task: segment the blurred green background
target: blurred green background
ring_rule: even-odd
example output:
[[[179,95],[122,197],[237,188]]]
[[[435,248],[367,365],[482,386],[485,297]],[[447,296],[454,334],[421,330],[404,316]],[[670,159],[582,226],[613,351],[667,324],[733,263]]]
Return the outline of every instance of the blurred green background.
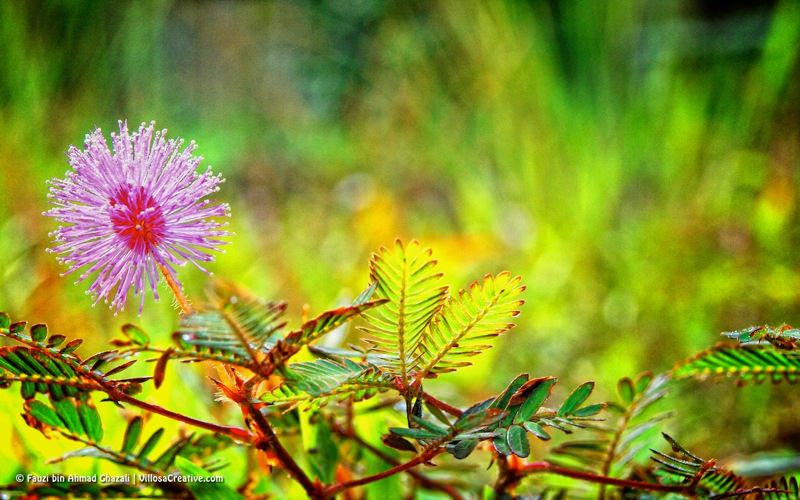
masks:
[[[0,307],[17,319],[48,322],[56,332],[88,338],[89,349],[102,347],[124,322],[137,322],[166,344],[176,321],[169,302],[148,303],[142,318],[129,310],[117,317],[91,301],[45,250],[53,223],[40,214],[47,209],[46,180],[68,170],[64,152],[95,126],[113,132],[119,118],[135,124],[152,120],[172,134],[197,141],[205,162],[228,178],[217,198],[232,204],[234,238],[212,269],[265,297],[288,299],[293,319],[307,303],[312,313],[348,300],[367,283],[367,263],[372,250],[398,236],[431,246],[451,284],[462,288],[485,273],[508,269],[523,276],[529,288],[519,325],[474,367],[431,384],[431,390],[462,405],[499,390],[516,372],[557,376],[570,384],[589,379],[598,381],[598,399],[611,398],[617,378],[646,369],[659,371],[716,342],[720,331],[765,323],[800,322],[798,199],[800,155],[800,4],[794,1],[750,2],[655,0],[600,2],[558,1],[414,1],[132,2],[0,1]],[[682,441],[709,456],[783,447],[800,440],[799,404],[791,389],[686,383],[672,398],[681,415],[667,427]],[[21,424],[18,396],[2,391],[0,427],[12,426],[13,447],[0,449],[0,457],[35,472],[54,470],[38,463],[76,445],[45,440]],[[237,420],[213,402],[201,369],[184,369],[152,397],[191,413]],[[207,276],[188,268],[181,275],[191,296],[200,298]],[[185,384],[202,388],[208,396],[185,398]]]

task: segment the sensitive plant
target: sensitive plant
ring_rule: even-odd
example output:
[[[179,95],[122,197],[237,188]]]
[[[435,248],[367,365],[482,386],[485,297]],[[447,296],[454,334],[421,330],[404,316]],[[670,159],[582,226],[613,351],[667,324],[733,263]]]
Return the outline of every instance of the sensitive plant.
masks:
[[[523,279],[508,272],[489,274],[458,293],[445,284],[431,251],[418,242],[397,241],[372,255],[365,289],[351,304],[325,311],[292,327],[285,318],[286,303],[258,299],[231,282],[214,281],[206,299],[193,305],[183,296],[174,265],[207,260],[226,234],[217,218],[226,216],[228,207],[201,200],[217,188],[222,178],[195,172],[200,160],[187,148],[144,125],[132,136],[122,123],[111,153],[99,131],[89,135],[85,151],[70,150],[73,173],[52,185],[55,208],[47,213],[67,225],[56,230],[57,252],[73,271],[84,268],[81,280],[96,272],[90,292],[116,311],[124,306],[130,289],[143,296],[146,282],[154,292],[162,274],[181,305],[171,346],[158,346],[142,328],[126,323],[110,349],[87,356],[78,351],[83,339],[52,333],[45,324],[28,325],[0,314],[0,335],[13,344],[0,348],[0,380],[3,388],[19,387],[24,423],[50,437],[64,437],[82,446],[57,460],[92,456],[144,474],[146,481],[124,484],[41,482],[13,484],[2,488],[8,495],[235,498],[259,496],[259,480],[296,483],[311,499],[350,496],[394,475],[404,477],[402,497],[425,489],[451,498],[578,497],[613,498],[741,497],[798,498],[797,478],[771,471],[755,482],[711,459],[700,458],[663,431],[675,412],[666,409],[669,391],[684,379],[726,377],[742,383],[795,382],[798,376],[800,332],[790,327],[756,327],[726,334],[728,341],[679,363],[666,374],[644,373],[619,381],[617,402],[593,401],[594,382],[585,382],[555,398],[558,379],[550,374],[519,374],[498,394],[466,406],[452,403],[430,389],[432,380],[469,365],[474,357],[491,348],[494,338],[511,330],[524,303]],[[147,401],[139,395],[146,384],[158,390],[176,362],[210,363],[218,369],[212,379],[219,400],[235,405],[241,414],[240,426],[204,420]],[[167,483],[156,479],[174,472],[206,476],[227,466],[214,455],[234,446],[251,455],[245,484]],[[128,420],[121,443],[106,436],[97,403],[124,407]],[[164,429],[146,429],[148,412],[182,423],[188,432],[164,445]],[[332,332],[353,326],[359,340],[354,346],[332,347],[321,342]],[[356,424],[368,419],[384,427],[381,442],[371,441]],[[460,473],[459,463],[489,466],[492,477]],[[129,376],[140,359],[153,360],[151,376]],[[366,471],[367,456],[386,464],[379,472]]]

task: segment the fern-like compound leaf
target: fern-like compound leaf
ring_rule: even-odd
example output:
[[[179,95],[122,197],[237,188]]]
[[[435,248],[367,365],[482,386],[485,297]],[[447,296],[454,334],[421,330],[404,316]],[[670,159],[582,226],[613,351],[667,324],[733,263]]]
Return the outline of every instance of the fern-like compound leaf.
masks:
[[[671,445],[672,453],[668,454],[653,450],[651,458],[657,465],[656,473],[664,484],[675,484],[694,485],[693,491],[687,493],[695,494],[703,498],[729,494],[747,489],[745,480],[731,471],[717,466],[713,461],[707,461],[693,454],[687,450],[667,434],[662,434],[665,440]]]
[[[509,321],[519,314],[519,307],[525,302],[518,297],[525,289],[519,276],[513,277],[505,271],[496,276],[486,275],[482,281],[473,283],[467,290],[462,290],[458,296],[450,299],[440,314],[437,314],[430,326],[423,336],[418,349],[420,353],[417,374],[418,379],[452,371],[470,364],[467,358],[477,355],[491,347],[489,340],[512,328],[514,324]]]
[[[269,366],[268,370],[272,370],[282,365],[303,347],[308,345],[349,321],[369,310],[386,302],[385,298],[371,301],[364,299],[364,293],[351,305],[329,310],[306,322],[298,329],[291,332],[281,339],[266,353],[265,363]]]
[[[331,401],[337,401],[351,398],[355,401],[361,401],[394,387],[392,377],[384,373],[376,366],[345,359],[340,362],[327,359],[323,359],[310,362],[293,363],[286,368],[286,378],[280,386],[262,396],[262,400],[277,406],[287,406],[291,408],[300,405],[314,409],[324,405]]]
[[[413,241],[406,246],[398,239],[391,249],[383,247],[372,258],[370,265],[370,277],[376,284],[375,297],[387,299],[387,303],[365,315],[370,325],[362,329],[367,335],[367,341],[374,346],[378,353],[391,356],[389,369],[406,383],[410,372],[418,363],[418,347],[433,318],[441,309],[447,296],[448,288],[438,284],[442,274],[435,271],[436,261],[431,258],[431,250],[422,248],[418,241]]]
[[[737,379],[741,383],[752,382],[758,384],[768,381],[775,383],[783,382],[796,383],[800,377],[800,353],[777,348],[771,344],[758,344],[754,345],[742,344],[734,345],[720,344],[678,364],[673,371],[675,378],[693,378],[724,377]]]
[[[179,330],[174,336],[178,346],[185,349],[188,345],[199,350],[230,354],[236,357],[257,361],[258,355],[270,342],[273,336],[287,324],[282,318],[286,308],[285,302],[268,302],[257,298],[232,286],[220,283],[214,286],[209,295],[210,304],[206,309],[183,316]]]

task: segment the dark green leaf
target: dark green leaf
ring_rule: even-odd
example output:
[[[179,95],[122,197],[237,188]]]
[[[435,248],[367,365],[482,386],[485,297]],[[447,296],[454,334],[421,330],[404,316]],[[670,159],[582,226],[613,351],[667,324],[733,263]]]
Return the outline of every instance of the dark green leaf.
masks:
[[[590,381],[578,386],[568,397],[561,406],[558,411],[558,416],[570,415],[589,397],[594,388],[595,383]]]
[[[558,379],[551,377],[546,377],[538,379],[540,382],[535,385],[522,405],[514,418],[514,423],[519,423],[527,420],[535,414],[541,406],[547,399],[551,393],[553,387],[556,383]]]
[[[22,382],[21,387],[21,397],[26,400],[34,398],[36,394],[36,384],[32,382],[26,382]]]
[[[417,424],[421,427],[430,431],[441,435],[445,435],[449,433],[449,427],[445,428],[438,424],[431,422],[425,420],[425,419],[412,415],[412,421]]]
[[[529,374],[521,374],[514,379],[506,388],[494,401],[491,405],[491,408],[499,409],[503,410],[507,408],[512,398],[519,388],[520,389],[529,379]]]
[[[507,441],[507,429],[503,428],[498,428],[495,432],[495,436],[493,440],[494,446],[498,453],[508,456],[512,453]]]
[[[97,442],[101,441],[103,434],[103,430],[99,414],[95,407],[88,400],[83,402],[77,402],[78,413],[85,433],[92,441]]]
[[[478,439],[463,439],[461,440],[451,442],[446,445],[446,451],[451,454],[457,459],[463,459],[470,455],[478,445],[479,441]]]
[[[434,432],[424,429],[402,428],[393,427],[388,430],[393,433],[400,436],[420,440],[435,440],[443,438],[446,434]]]
[[[539,439],[546,441],[551,439],[551,436],[546,432],[542,426],[535,422],[529,422],[531,421],[522,423],[525,429],[526,429]]]
[[[71,399],[64,399],[60,401],[54,401],[53,405],[58,415],[64,422],[69,431],[75,434],[84,434],[83,429],[76,405],[79,403]]]
[[[576,417],[589,417],[595,415],[604,409],[607,405],[604,403],[594,404],[585,406],[573,412],[572,415]]]
[[[530,453],[530,446],[527,434],[521,426],[517,425],[511,425],[507,431],[507,442],[512,452],[516,455],[522,458],[526,458]]]
[[[339,448],[337,444],[333,439],[333,434],[330,428],[326,422],[320,421],[315,424],[315,448],[308,450],[309,462],[318,478],[324,483],[333,483],[335,471],[339,458]]]
[[[31,401],[27,406],[28,413],[41,422],[52,427],[64,428],[65,424],[52,408],[40,401]]]
[[[429,412],[440,422],[445,425],[449,427],[451,425],[450,421],[446,415],[439,408],[432,404],[426,402],[425,405]]]
[[[405,451],[416,452],[416,447],[409,441],[395,434],[390,433],[382,436],[382,441],[385,445],[390,447],[401,451]]]

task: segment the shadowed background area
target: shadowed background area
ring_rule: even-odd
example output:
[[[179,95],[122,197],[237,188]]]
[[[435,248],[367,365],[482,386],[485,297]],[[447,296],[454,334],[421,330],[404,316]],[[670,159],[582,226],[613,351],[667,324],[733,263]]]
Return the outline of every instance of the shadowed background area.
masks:
[[[798,201],[800,154],[800,6],[795,2],[628,1],[412,2],[318,0],[259,2],[124,2],[0,1],[0,309],[66,334],[83,336],[98,349],[126,322],[138,322],[164,343],[177,323],[170,301],[148,302],[141,318],[132,306],[119,316],[91,301],[45,250],[55,224],[40,214],[48,208],[46,180],[68,170],[64,151],[96,126],[112,132],[120,118],[135,126],[146,120],[199,144],[198,153],[228,180],[216,198],[231,203],[233,238],[211,269],[262,296],[288,299],[295,320],[306,303],[312,312],[347,301],[367,283],[369,253],[399,236],[431,246],[449,282],[460,289],[484,273],[507,269],[523,276],[528,288],[520,324],[468,369],[434,383],[438,391],[464,404],[497,391],[517,372],[558,376],[568,384],[596,379],[599,398],[612,397],[617,378],[646,369],[660,371],[717,341],[719,332],[759,324],[797,323],[800,304]],[[730,384],[688,384],[676,395],[682,416],[670,431],[707,456],[780,448],[800,437],[799,404],[790,387],[731,389]],[[184,380],[172,376],[158,396],[189,413],[219,413],[202,372],[188,369]],[[24,469],[70,444],[48,444],[23,428],[12,435],[20,447],[0,453]],[[1,425],[22,428],[14,396],[3,393]],[[182,273],[189,295],[200,299],[207,276],[187,267]],[[736,429],[735,439],[715,439],[722,430]],[[184,398],[186,383],[204,395]],[[357,342],[355,331],[341,342]]]

